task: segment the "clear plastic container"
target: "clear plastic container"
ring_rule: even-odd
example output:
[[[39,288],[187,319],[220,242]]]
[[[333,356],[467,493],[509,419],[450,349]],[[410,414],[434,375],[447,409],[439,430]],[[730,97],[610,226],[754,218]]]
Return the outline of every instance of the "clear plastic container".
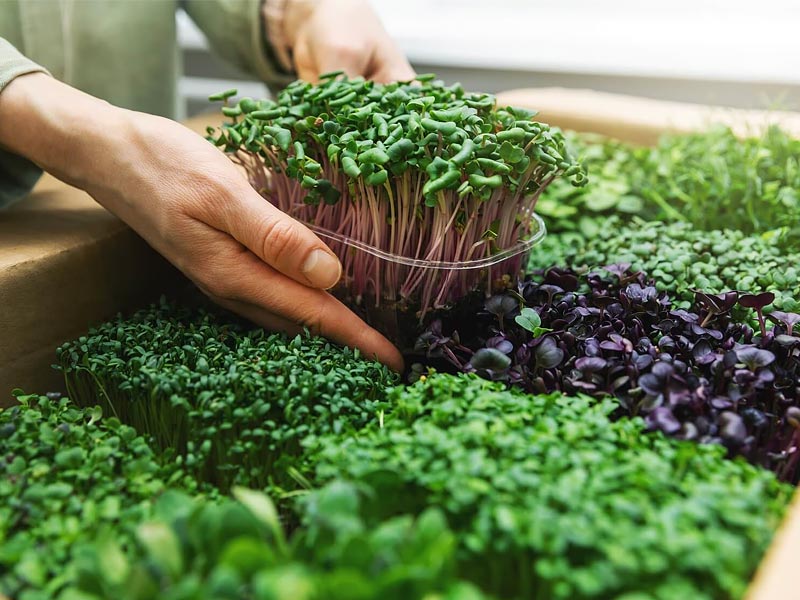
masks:
[[[516,277],[524,267],[529,251],[543,240],[546,234],[545,222],[537,214],[530,212],[522,219],[520,225],[525,231],[524,237],[510,247],[493,250],[490,255],[470,260],[453,262],[430,260],[394,254],[369,244],[314,225],[306,223],[339,257],[343,265],[343,278],[334,293],[370,324],[398,345],[405,347],[413,343],[419,324],[428,312],[447,306],[459,298],[480,289],[490,291],[506,276]]]
[[[346,192],[340,200],[331,204],[306,202],[308,193],[297,180],[289,177],[279,169],[270,170],[261,157],[239,152],[233,159],[247,171],[252,186],[279,210],[303,223],[315,232],[342,261],[343,279],[333,292],[368,322],[404,348],[404,335],[414,335],[424,317],[432,311],[454,305],[456,301],[479,290],[491,291],[505,275],[513,279],[522,271],[527,253],[545,237],[545,222],[533,211],[537,200],[549,181],[544,181],[536,193],[525,196],[499,188],[489,198],[455,196],[432,207],[418,200],[424,183],[424,175],[407,171],[383,186],[371,187],[352,181],[322,157],[322,172],[334,188]]]

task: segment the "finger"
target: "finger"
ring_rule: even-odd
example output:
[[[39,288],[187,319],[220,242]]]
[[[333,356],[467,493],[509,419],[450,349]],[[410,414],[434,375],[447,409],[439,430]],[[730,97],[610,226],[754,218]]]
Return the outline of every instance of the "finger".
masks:
[[[251,255],[243,255],[238,261],[237,268],[248,275],[238,278],[237,294],[231,299],[257,307],[262,317],[255,322],[269,323],[270,316],[277,316],[291,323],[309,328],[312,333],[323,336],[348,347],[357,348],[367,357],[381,362],[399,372],[403,370],[403,359],[397,349],[382,335],[359,318],[342,303],[327,292],[307,287],[282,277]]]
[[[317,68],[317,76],[322,73],[337,71],[342,71],[349,77],[367,76],[369,67],[372,57],[372,50],[366,45],[354,43],[348,39],[329,40],[324,44],[314,44],[312,50]]]
[[[416,77],[416,73],[412,67],[406,61],[405,65],[401,64],[384,64],[373,72],[367,75],[368,78],[380,83],[389,83],[399,81],[411,81]]]
[[[365,323],[331,295],[321,290],[308,287],[280,274],[227,234],[199,221],[194,221],[184,226],[182,235],[173,239],[181,246],[172,252],[172,261],[207,295],[224,306],[245,304],[253,308],[245,316],[265,327],[296,333],[299,327],[307,327],[314,333],[329,338],[338,343],[361,351],[364,356],[377,360],[398,371],[403,370],[403,359],[395,347],[384,337]],[[205,243],[196,247],[191,245],[193,240],[205,240]],[[191,261],[179,258],[191,255]]]
[[[265,263],[301,284],[322,289],[329,289],[337,283],[341,275],[341,265],[338,259],[317,236],[301,223],[285,214],[250,188],[243,186],[241,193],[232,194],[236,201],[217,204],[220,215],[213,214],[207,215],[207,224],[229,234]]]
[[[298,40],[293,52],[293,62],[299,79],[313,83],[317,83],[320,72],[315,66],[313,55],[307,37],[303,31],[298,36]]]
[[[340,42],[328,40],[323,43],[309,39],[308,29],[303,29],[299,35],[297,45],[294,50],[294,62],[299,78],[305,81],[317,82],[320,74],[333,71],[343,71],[349,78],[365,75],[370,55],[361,52],[346,40]]]
[[[416,73],[404,55],[392,42],[387,39],[379,46],[372,59],[369,71],[366,76],[380,83],[387,83],[397,81],[409,81],[414,79]]]

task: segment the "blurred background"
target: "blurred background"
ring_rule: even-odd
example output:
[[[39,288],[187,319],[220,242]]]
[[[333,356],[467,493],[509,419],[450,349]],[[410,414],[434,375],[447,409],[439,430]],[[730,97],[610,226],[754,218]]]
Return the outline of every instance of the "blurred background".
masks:
[[[386,27],[419,72],[434,72],[448,82],[460,81],[467,89],[492,92],[517,88],[554,86],[592,89],[671,100],[747,108],[800,110],[800,2],[796,0],[649,0],[559,0],[372,0]],[[188,116],[208,109],[207,95],[236,86],[243,95],[262,97],[267,94],[266,88],[211,55],[203,35],[182,11],[177,17],[185,74],[180,83],[181,100]]]

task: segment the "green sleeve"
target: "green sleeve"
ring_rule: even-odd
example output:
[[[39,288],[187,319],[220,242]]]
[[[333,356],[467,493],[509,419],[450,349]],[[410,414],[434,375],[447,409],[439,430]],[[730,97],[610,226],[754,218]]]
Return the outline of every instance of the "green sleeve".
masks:
[[[41,171],[37,166],[23,158],[0,149],[0,209],[25,196],[29,192],[41,175]],[[15,77],[34,72],[47,72],[44,68],[24,57],[17,49],[4,39],[0,37],[0,95],[4,89]]]
[[[283,72],[274,58],[266,37],[266,29],[263,22],[262,9],[263,0],[185,0],[182,5],[188,14],[207,36],[214,51],[240,68],[256,76],[273,88],[285,86],[294,78],[293,74]]]

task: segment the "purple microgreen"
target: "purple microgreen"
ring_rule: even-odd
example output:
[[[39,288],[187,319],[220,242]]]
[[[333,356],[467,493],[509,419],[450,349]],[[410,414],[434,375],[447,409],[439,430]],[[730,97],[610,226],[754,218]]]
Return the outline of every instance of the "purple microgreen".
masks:
[[[728,313],[735,305],[738,299],[738,292],[732,291],[719,294],[711,294],[700,291],[695,291],[695,298],[697,305],[703,309],[706,314],[700,326],[704,327],[713,319],[718,316]]]
[[[739,361],[752,371],[755,371],[760,368],[770,365],[776,358],[772,352],[752,346],[745,346],[740,348],[736,351],[736,355]]]
[[[675,435],[681,428],[681,423],[675,416],[670,408],[664,406],[660,406],[655,408],[646,415],[645,421],[650,429],[661,431],[668,435]]]
[[[795,482],[800,476],[800,462],[789,450],[797,443],[783,431],[785,410],[800,403],[800,336],[792,335],[800,315],[775,311],[768,316],[777,325],[758,336],[731,311],[740,297],[735,291],[722,294],[696,293],[697,306],[680,308],[642,273],[635,273],[612,266],[611,270],[579,274],[565,269],[549,269],[508,287],[514,289],[485,300],[475,300],[453,308],[459,319],[447,318],[420,337],[456,370],[467,370],[534,393],[555,391],[617,397],[621,414],[645,416],[650,427],[686,439],[725,444],[730,456],[741,455],[776,472],[781,477]],[[495,353],[506,358],[501,363],[488,361]],[[571,278],[578,280],[575,290],[567,291]],[[453,342],[457,323],[461,341]],[[727,411],[742,419],[720,416]],[[761,296],[756,302],[765,303],[770,296]]]
[[[754,309],[757,314],[762,337],[766,335],[766,329],[764,320],[763,309],[766,306],[772,303],[775,299],[775,294],[771,292],[764,292],[756,295],[748,294],[741,295],[738,302],[741,306]]]
[[[484,306],[485,310],[496,317],[501,331],[504,327],[504,320],[519,308],[519,302],[509,295],[499,294],[491,297],[486,301]]]
[[[792,312],[787,312],[775,310],[765,316],[774,322],[783,324],[786,328],[786,334],[790,335],[790,336],[794,334],[794,328],[797,323],[800,323],[800,314]]]

